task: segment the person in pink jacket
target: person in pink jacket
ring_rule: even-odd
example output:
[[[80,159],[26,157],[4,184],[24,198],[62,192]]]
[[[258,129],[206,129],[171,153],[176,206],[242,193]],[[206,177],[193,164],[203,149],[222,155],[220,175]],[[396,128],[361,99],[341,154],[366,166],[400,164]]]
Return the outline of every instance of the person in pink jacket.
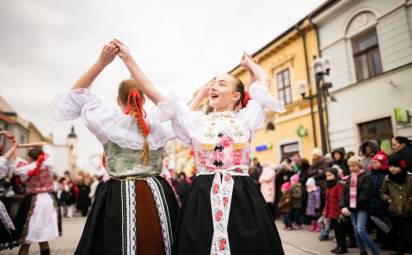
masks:
[[[275,215],[274,203],[275,195],[275,183],[274,185],[276,173],[275,172],[275,167],[272,165],[266,165],[263,169],[262,173],[259,179],[259,183],[261,184],[260,189],[267,204],[271,211],[273,216]]]

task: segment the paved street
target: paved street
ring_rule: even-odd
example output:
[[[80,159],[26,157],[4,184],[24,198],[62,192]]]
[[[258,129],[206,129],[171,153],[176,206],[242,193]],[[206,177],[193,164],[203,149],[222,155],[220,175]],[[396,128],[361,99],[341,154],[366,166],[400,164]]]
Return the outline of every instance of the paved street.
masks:
[[[309,255],[307,254],[318,255],[331,254],[329,251],[335,247],[335,243],[332,241],[321,242],[317,240],[317,235],[306,230],[284,231],[280,222],[277,222],[278,228],[280,232],[280,235],[283,241],[284,248],[287,255]],[[79,239],[85,220],[84,218],[76,217],[77,218],[63,220],[63,227],[64,235],[61,237],[51,242],[51,246],[52,250],[51,254],[56,255],[66,255],[73,254],[76,245]],[[6,251],[0,252],[3,255],[14,255],[18,253],[18,249],[14,249],[11,251]],[[37,245],[32,245],[30,255],[39,254],[38,247]],[[357,249],[351,249],[350,254],[358,254]],[[382,255],[390,254],[388,252],[382,252]]]

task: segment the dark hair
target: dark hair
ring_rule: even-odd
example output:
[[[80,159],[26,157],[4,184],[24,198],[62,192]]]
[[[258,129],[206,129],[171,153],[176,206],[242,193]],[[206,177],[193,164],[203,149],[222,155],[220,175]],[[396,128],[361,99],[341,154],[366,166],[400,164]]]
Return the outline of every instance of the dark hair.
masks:
[[[282,162],[285,160],[286,160],[288,164],[292,164],[290,163],[292,162],[290,158],[286,156],[287,157],[284,157],[279,161]]]
[[[334,175],[337,180],[339,176],[338,170],[336,168],[332,167],[328,168],[327,168],[325,172],[328,172]]]
[[[34,148],[33,148],[28,151],[28,155],[31,159],[35,161],[36,160],[37,160],[40,155],[44,153],[41,147],[36,147]]]
[[[411,144],[411,140],[410,140],[406,137],[401,136],[397,136],[392,139],[396,140],[399,144],[404,144],[408,146],[412,145]]]
[[[177,179],[181,179],[183,176],[183,179],[186,179],[186,174],[184,172],[180,172],[177,177],[179,178]]]
[[[237,77],[233,75],[229,74],[235,81],[235,92],[239,92],[240,93],[240,97],[238,101],[236,102],[235,107],[236,107],[240,104],[242,104],[245,94],[245,87],[242,81]]]
[[[302,170],[303,169],[309,169],[310,167],[310,161],[309,163],[308,159],[304,158],[300,160],[299,164]]]

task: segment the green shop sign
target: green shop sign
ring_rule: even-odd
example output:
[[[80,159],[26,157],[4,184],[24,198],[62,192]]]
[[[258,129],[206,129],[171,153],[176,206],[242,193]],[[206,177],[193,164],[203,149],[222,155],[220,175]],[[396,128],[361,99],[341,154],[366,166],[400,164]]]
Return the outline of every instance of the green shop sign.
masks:
[[[410,115],[408,110],[404,108],[398,107],[394,109],[395,119],[397,124],[408,124],[410,121]]]
[[[302,125],[301,125],[297,127],[296,132],[297,136],[301,138],[307,136],[308,134],[308,132],[307,128],[306,128]]]

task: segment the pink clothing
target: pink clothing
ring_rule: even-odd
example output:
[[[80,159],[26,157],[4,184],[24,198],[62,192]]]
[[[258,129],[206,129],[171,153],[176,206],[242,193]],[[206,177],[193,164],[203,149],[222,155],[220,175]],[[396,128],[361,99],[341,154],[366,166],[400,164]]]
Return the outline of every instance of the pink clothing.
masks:
[[[388,170],[389,168],[388,156],[384,151],[380,150],[373,156],[372,161],[375,160],[380,162],[381,164],[381,170]],[[371,165],[370,163],[368,167],[370,169],[368,170],[373,170]]]
[[[290,181],[292,185],[296,184],[300,182],[300,179],[299,174],[295,174],[291,177]]]
[[[274,203],[275,193],[274,183],[275,179],[275,170],[270,167],[264,167],[261,175],[259,179],[259,182],[261,185],[260,189],[266,202],[269,203]]]
[[[282,184],[281,188],[282,192],[287,191],[289,191],[291,188],[291,184],[288,182],[286,182]]]

